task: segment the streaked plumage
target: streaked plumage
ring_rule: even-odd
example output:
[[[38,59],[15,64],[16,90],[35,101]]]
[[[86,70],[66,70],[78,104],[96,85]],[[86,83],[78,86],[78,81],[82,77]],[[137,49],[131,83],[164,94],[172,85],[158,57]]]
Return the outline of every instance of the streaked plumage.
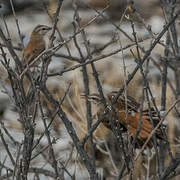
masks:
[[[126,129],[126,131],[131,135],[129,136],[135,137],[140,117],[140,104],[136,102],[136,100],[130,96],[125,97],[124,95],[121,95],[118,99],[117,103],[113,105],[114,112],[113,110],[108,114],[104,117],[103,123],[107,128],[111,129],[110,118],[112,117],[115,126],[119,125],[116,123],[118,123]],[[157,115],[157,113],[154,108],[150,108],[151,113],[152,117],[151,118],[150,113],[148,109],[147,110],[143,110],[142,115],[142,119],[141,128],[140,132],[138,136],[138,140],[143,141],[147,139],[151,132],[154,124],[155,127],[159,121],[159,119]],[[88,96],[88,99],[96,104],[98,108],[97,115],[99,118],[103,113],[105,108],[98,94],[93,94]],[[114,97],[117,92],[113,91],[107,95],[107,104],[111,104],[110,103]],[[158,138],[162,138],[162,132],[159,128],[156,132],[156,134]],[[153,125],[150,123],[150,118],[153,120]],[[127,106],[127,111],[126,109]]]
[[[46,43],[44,39],[44,37],[49,30],[52,28],[45,25],[39,25],[35,27],[31,34],[30,39],[28,43],[23,52],[22,61],[23,65],[27,66],[25,65],[29,64],[28,65],[39,55],[44,51],[46,47]],[[36,62],[35,65],[38,65],[39,63],[40,62]]]

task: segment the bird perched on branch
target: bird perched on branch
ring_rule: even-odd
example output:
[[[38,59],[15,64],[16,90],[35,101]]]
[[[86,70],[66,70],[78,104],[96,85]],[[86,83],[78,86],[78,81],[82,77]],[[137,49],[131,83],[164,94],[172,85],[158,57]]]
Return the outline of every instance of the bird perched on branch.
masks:
[[[50,31],[52,28],[48,26],[44,25],[37,25],[34,29],[31,34],[30,39],[28,43],[23,52],[22,62],[24,66],[29,65],[32,63],[35,58],[43,52],[46,48],[46,43],[44,39],[44,38],[48,31]],[[38,62],[33,63],[33,65],[37,65],[41,62],[38,61]]]
[[[137,138],[140,142],[144,142],[148,137],[153,129],[154,128],[152,127],[157,125],[159,121],[159,118],[154,108],[149,109],[145,110],[142,111],[142,115],[140,112],[140,104],[136,102],[137,101],[133,98],[129,96],[125,97],[126,96],[122,95],[118,98],[117,104],[116,102],[112,107],[112,110],[110,107],[110,112],[107,114],[103,120],[103,124],[112,131],[112,127],[109,119],[113,120],[113,124],[117,127],[118,127],[118,122],[121,127],[122,127],[131,135],[129,136],[135,137],[137,132],[138,126],[140,126],[140,129],[139,134]],[[95,103],[98,108],[97,113],[98,118],[102,115],[105,109],[104,105],[102,102],[102,100],[98,94],[92,94],[87,97],[89,101]],[[117,92],[113,91],[107,95],[107,105],[111,103],[112,100],[115,96]],[[161,128],[156,131],[156,137],[160,139],[163,139]],[[139,120],[142,118],[141,124],[139,125]],[[152,124],[150,120],[150,118],[152,119],[153,123],[153,125]]]

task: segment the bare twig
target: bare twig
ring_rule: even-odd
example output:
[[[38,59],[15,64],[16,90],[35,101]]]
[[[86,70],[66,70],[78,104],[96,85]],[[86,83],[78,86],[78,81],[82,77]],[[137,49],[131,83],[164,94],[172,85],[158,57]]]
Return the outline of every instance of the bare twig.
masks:
[[[151,132],[148,138],[141,149],[141,150],[137,155],[135,158],[135,160],[136,160],[144,149],[151,138],[155,133],[156,131],[160,126],[165,119],[166,117],[170,112],[176,105],[180,100],[180,99],[179,99],[175,101],[173,105],[169,108],[165,115],[159,122],[156,126]]]

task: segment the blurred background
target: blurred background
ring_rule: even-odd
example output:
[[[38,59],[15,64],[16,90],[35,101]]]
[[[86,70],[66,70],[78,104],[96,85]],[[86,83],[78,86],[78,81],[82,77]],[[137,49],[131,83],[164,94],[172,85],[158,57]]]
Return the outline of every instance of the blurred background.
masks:
[[[168,20],[166,13],[167,5],[169,1],[153,0],[136,0],[132,1],[124,0],[64,0],[60,13],[57,27],[59,31],[55,34],[55,38],[54,45],[73,35],[77,29],[74,28],[75,18],[75,10],[78,10],[80,18],[80,27],[84,27],[92,54],[92,58],[105,57],[95,63],[105,94],[111,91],[118,90],[123,86],[127,77],[134,69],[137,64],[134,59],[137,54],[132,34],[132,21],[134,24],[137,35],[141,48],[140,52],[142,57],[152,44],[153,41],[161,31]],[[11,1],[7,0],[0,0],[0,26],[8,37],[7,27],[9,31],[9,35],[17,54],[21,59],[23,46],[26,45],[33,28],[39,24],[44,24],[52,27],[54,14],[58,5],[58,0],[15,0]],[[84,87],[81,67],[74,70],[64,73],[63,76],[57,76],[49,77],[47,84],[49,90],[57,100],[61,100],[70,84],[70,90],[64,101],[62,106],[68,117],[72,121],[75,128],[80,139],[82,139],[87,131],[86,112],[85,103],[81,96],[84,92]],[[101,124],[94,134],[95,147],[96,153],[96,167],[102,179],[113,180],[117,179],[118,175],[118,171],[122,166],[121,149],[116,145],[116,140],[110,131]],[[57,158],[65,165],[70,174],[79,180],[88,179],[88,174],[81,161],[63,124],[58,117],[52,124],[51,135],[57,140],[53,147]],[[14,107],[13,96],[6,71],[1,64],[0,77],[0,107],[1,121],[17,141],[22,142],[22,129],[21,125],[18,121],[18,115]],[[161,92],[162,86],[161,81],[163,66],[163,61],[165,49],[166,35],[161,38],[161,43],[157,44],[144,66],[153,96],[160,111],[161,108]],[[75,65],[80,64],[75,60],[81,57],[72,39],[67,45],[62,47],[52,58],[49,68],[49,73],[57,73]],[[149,179],[156,179],[156,155],[152,152],[147,160],[147,155],[143,155],[134,163],[133,179],[146,179],[148,173]],[[165,122],[168,126],[168,135],[171,152],[175,157],[179,157],[180,147],[179,129],[180,125],[178,109],[178,105],[176,110],[169,113]],[[175,101],[179,95],[177,91],[178,82],[177,75],[177,70],[180,68],[178,60],[172,61],[172,66],[168,65],[168,73],[166,103],[166,110],[168,110]],[[143,81],[140,72],[138,72],[127,88],[128,95],[132,96],[139,102],[142,95]],[[39,156],[33,160],[31,166],[42,167],[53,171],[51,167],[48,163],[48,150],[44,152],[43,156]],[[89,64],[87,68],[91,93],[97,92],[96,84]],[[51,117],[54,110],[46,99],[42,96],[43,105],[48,117]],[[36,125],[36,140],[44,132],[41,119],[37,116]],[[76,37],[84,57],[88,56],[81,35],[77,35]],[[2,162],[7,154],[1,141],[0,144],[0,161]],[[47,140],[45,136],[39,144],[37,152],[47,145]],[[177,41],[179,44],[180,22],[180,18],[176,21]],[[16,156],[16,149],[11,142],[8,137],[5,137],[13,153]],[[180,6],[179,1],[174,2],[175,6],[171,5],[175,13]],[[11,67],[15,66],[13,61],[6,48],[5,50],[10,60]],[[164,161],[166,166],[170,163],[168,155]],[[65,179],[71,179],[68,173],[64,173]],[[96,107],[92,107],[93,116],[97,111]],[[17,18],[20,29],[20,34],[18,33],[17,22],[15,18]],[[10,161],[7,158],[6,165],[11,167]],[[49,179],[43,175],[40,175],[40,179]],[[15,14],[13,14],[11,2],[13,3]],[[125,174],[122,179],[127,179],[130,177]],[[0,174],[2,177],[5,173],[4,169]],[[123,53],[119,51],[122,47],[124,47]],[[179,179],[179,175],[171,179]],[[102,46],[106,46],[102,51],[100,50]],[[30,179],[33,179],[33,175],[30,175]],[[23,38],[23,45],[20,39]],[[98,15],[103,11],[103,15]],[[126,76],[123,74],[126,70]],[[47,42],[49,38],[47,35]]]

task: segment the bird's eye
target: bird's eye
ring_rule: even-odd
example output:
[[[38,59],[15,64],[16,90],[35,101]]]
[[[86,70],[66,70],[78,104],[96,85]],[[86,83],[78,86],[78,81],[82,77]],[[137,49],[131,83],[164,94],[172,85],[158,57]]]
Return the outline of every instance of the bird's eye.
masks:
[[[47,30],[44,28],[42,28],[42,30]]]

